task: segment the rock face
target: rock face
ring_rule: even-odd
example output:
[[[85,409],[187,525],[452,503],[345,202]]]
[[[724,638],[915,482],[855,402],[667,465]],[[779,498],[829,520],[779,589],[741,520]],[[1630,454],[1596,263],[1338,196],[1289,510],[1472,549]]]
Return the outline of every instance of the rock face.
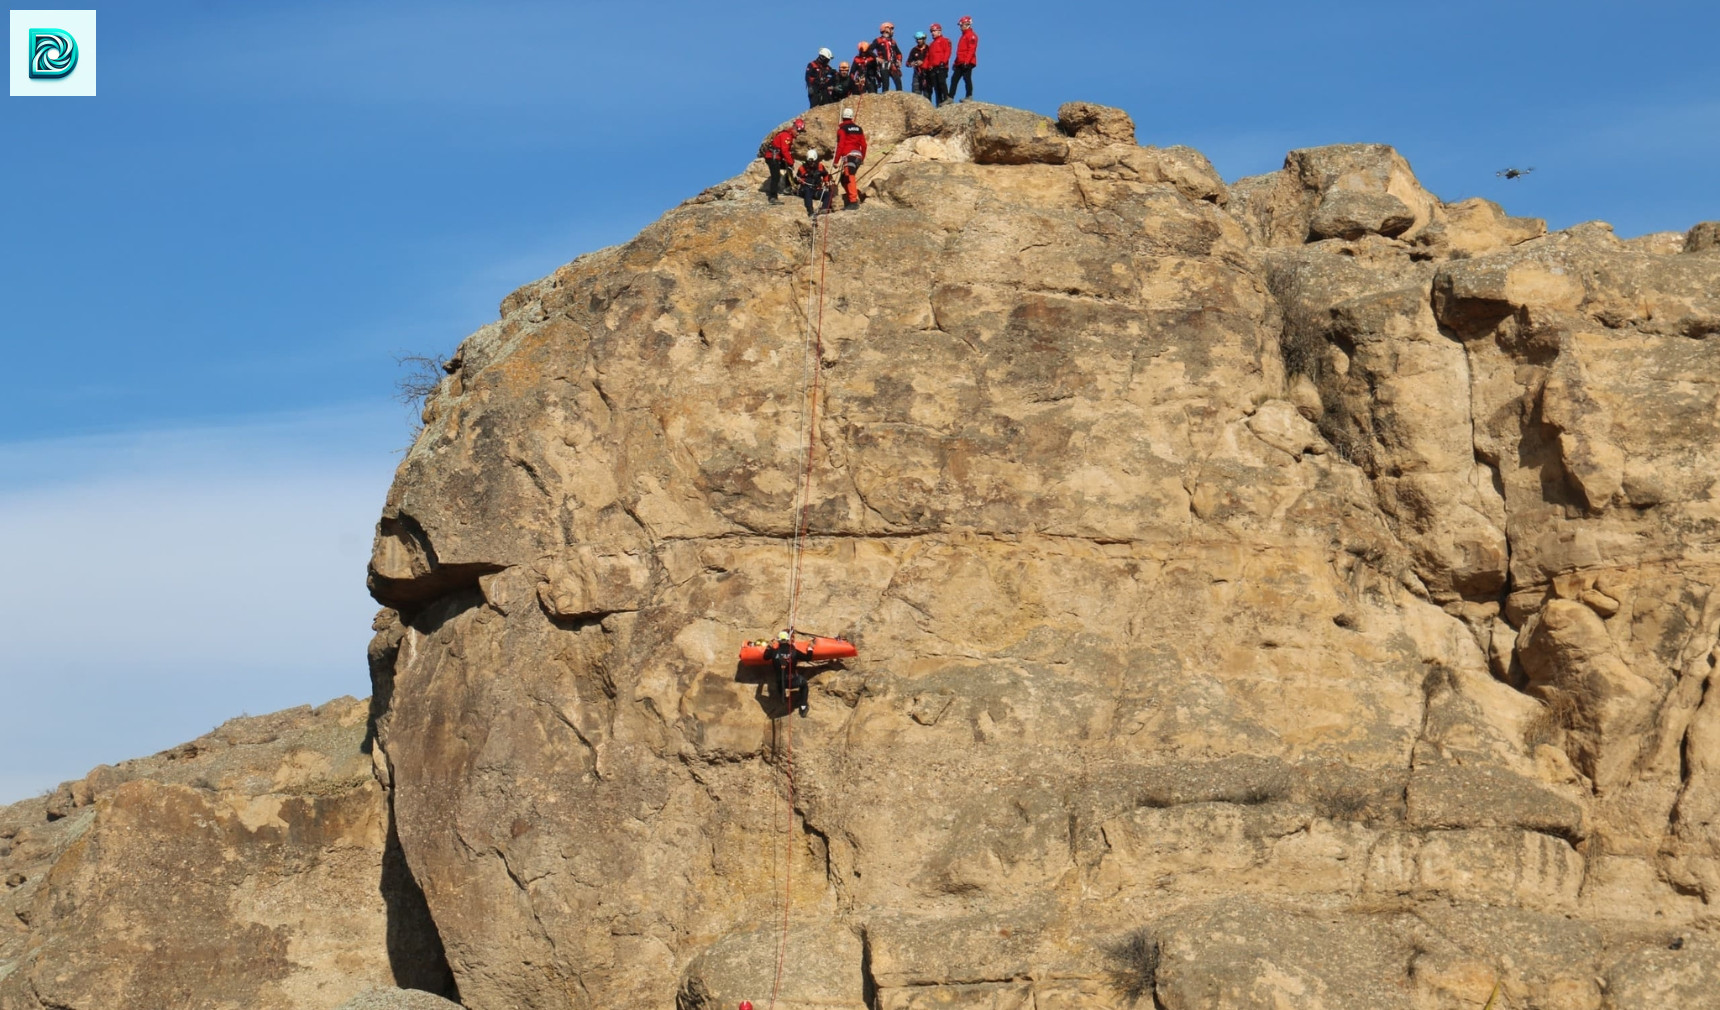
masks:
[[[1601,224],[1552,234],[1485,201],[1440,202],[1390,147],[1361,145],[1292,152],[1281,172],[1225,186],[1193,151],[1139,147],[1122,112],[1072,103],[1056,120],[975,103],[935,110],[895,94],[861,105],[874,147],[863,210],[816,225],[759,197],[760,166],[685,203],[627,244],[585,256],[505,299],[501,318],[463,343],[387,498],[370,577],[384,610],[372,652],[381,748],[403,849],[472,1010],[727,1006],[775,1001],[803,1007],[1483,1007],[1720,1006],[1720,596],[1716,596],[1720,262],[1701,228],[1685,243],[1621,243]],[[816,675],[810,717],[790,719],[734,661],[736,645],[786,622],[795,503],[808,498],[798,623],[856,639],[861,655]],[[809,481],[803,482],[808,377],[818,376]],[[806,143],[829,145],[832,110],[819,110]]]
[[[229,721],[207,736],[149,759],[102,767],[48,797],[0,809],[0,1009],[14,1010],[200,1007],[329,1010],[360,991],[396,981],[389,954],[414,964],[435,964],[434,935],[412,935],[403,873],[385,871],[387,808],[366,750],[368,707],[350,697],[321,706]]]

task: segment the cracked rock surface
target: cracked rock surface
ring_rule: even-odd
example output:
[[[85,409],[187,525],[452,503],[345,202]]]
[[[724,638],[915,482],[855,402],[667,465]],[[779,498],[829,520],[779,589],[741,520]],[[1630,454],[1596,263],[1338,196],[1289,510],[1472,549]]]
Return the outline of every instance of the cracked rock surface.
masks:
[[[791,925],[780,1000],[792,1007],[1465,1007],[1720,1006],[1720,684],[1716,684],[1720,273],[1710,225],[1676,240],[1622,243],[1598,223],[1553,234],[1486,201],[1440,202],[1381,144],[1293,151],[1283,171],[1225,186],[1194,151],[1139,147],[1122,112],[1072,102],[1056,120],[978,103],[933,111],[915,96],[868,97],[860,115],[874,142],[864,208],[814,229],[796,203],[765,204],[760,164],[671,211],[629,243],[584,256],[504,300],[501,319],[463,342],[398,473],[379,526],[371,587],[385,607],[372,651],[381,743],[403,846],[469,1008],[716,1007],[770,998],[785,893]],[[808,375],[818,374],[800,624],[855,639],[861,654],[814,677],[811,716],[790,724],[734,658],[738,643],[784,625]],[[834,110],[823,109],[802,143],[828,147]],[[822,317],[821,355],[809,365],[808,332]]]

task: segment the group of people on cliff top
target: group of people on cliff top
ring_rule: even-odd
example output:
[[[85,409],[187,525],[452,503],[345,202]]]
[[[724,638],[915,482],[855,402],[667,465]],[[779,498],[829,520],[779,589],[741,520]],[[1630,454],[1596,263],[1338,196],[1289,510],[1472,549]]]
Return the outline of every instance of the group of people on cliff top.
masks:
[[[939,23],[932,23],[927,30],[914,32],[915,45],[905,53],[895,39],[895,26],[891,21],[881,24],[876,40],[859,42],[855,56],[832,67],[833,53],[823,47],[806,67],[805,80],[810,108],[860,95],[903,90],[903,64],[912,70],[911,89],[939,105],[954,100],[957,84],[966,81],[965,102],[973,96],[973,71],[977,63],[978,39],[970,16],[963,16],[957,23],[961,34],[953,46]]]
[[[905,63],[912,71],[911,89],[939,106],[954,99],[956,83],[966,81],[965,101],[972,99],[978,40],[970,16],[958,20],[961,35],[954,48],[938,23],[931,24],[927,32],[915,32],[916,45],[904,55],[894,38],[895,25],[884,21],[875,41],[859,43],[855,58],[832,67],[832,51],[822,48],[807,67],[805,79],[810,107],[890,90],[902,91],[902,67]],[[867,138],[851,107],[844,107],[837,130],[834,155],[835,175],[824,164],[816,147],[797,162],[793,150],[797,137],[807,130],[802,117],[772,136],[759,151],[771,175],[766,190],[769,201],[776,204],[785,181],[792,179],[802,197],[809,217],[832,210],[836,189],[843,192],[845,211],[857,208],[861,200],[857,176],[867,154]]]

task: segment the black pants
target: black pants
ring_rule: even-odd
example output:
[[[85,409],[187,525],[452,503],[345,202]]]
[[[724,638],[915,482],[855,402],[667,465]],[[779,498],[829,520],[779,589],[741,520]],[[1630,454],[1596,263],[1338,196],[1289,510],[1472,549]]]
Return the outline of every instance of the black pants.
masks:
[[[973,84],[972,75],[975,65],[968,65],[956,64],[950,79],[948,90],[948,96],[952,101],[955,97],[956,87],[958,83],[965,80],[967,86],[966,91],[966,97],[971,99],[973,94]]]
[[[808,86],[808,92],[809,108],[815,108],[827,101],[821,88]]]
[[[887,76],[889,83],[893,83],[894,89],[899,92],[903,90],[902,83],[902,72],[900,66],[892,66],[889,70]],[[887,85],[883,85],[879,88],[881,92],[891,90]]]
[[[824,210],[828,211],[832,209],[834,193],[834,187],[829,187],[822,189],[809,184],[802,184],[801,192],[807,213],[810,217],[814,212],[814,200],[820,200]]]
[[[787,701],[791,709],[806,708],[809,692],[809,682],[805,675],[800,673],[793,662],[778,658],[775,662],[777,682],[777,695]]]
[[[935,105],[939,106],[949,100],[947,69],[934,67],[930,72],[930,93]]]
[[[789,176],[789,170],[779,161],[775,159],[766,159],[766,163],[770,173],[770,177],[768,183],[767,194],[772,201],[776,200],[783,188],[783,181]]]

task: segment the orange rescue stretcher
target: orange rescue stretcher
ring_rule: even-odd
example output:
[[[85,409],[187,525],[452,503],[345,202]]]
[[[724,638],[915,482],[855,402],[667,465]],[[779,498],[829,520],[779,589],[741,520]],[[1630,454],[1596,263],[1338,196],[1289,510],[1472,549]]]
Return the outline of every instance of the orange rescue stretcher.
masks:
[[[819,636],[797,636],[793,640],[801,662],[813,662],[853,657],[857,656],[857,649],[854,644],[843,639]],[[740,664],[751,666],[763,666],[771,664],[764,654],[773,641],[769,639],[744,642],[739,653]]]

